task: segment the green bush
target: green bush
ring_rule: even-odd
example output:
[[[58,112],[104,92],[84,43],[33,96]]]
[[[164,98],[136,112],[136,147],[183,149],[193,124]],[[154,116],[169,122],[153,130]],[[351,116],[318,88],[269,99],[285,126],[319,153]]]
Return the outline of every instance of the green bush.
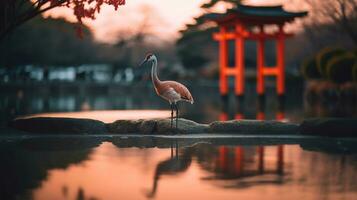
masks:
[[[317,55],[316,57],[318,70],[322,77],[327,78],[328,78],[326,67],[327,69],[327,66],[328,62],[335,57],[343,54],[347,52],[346,51],[342,49],[338,48],[329,47],[322,49]]]
[[[353,53],[349,52],[341,55],[332,57],[328,62],[326,65],[326,73],[328,80],[329,80],[336,83],[341,83],[348,82],[353,80],[353,69],[356,62],[356,57]]]
[[[307,79],[320,79],[321,77],[321,75],[318,69],[317,65],[317,61],[315,56],[310,58],[309,58],[304,61],[301,66],[301,72],[304,78]]]

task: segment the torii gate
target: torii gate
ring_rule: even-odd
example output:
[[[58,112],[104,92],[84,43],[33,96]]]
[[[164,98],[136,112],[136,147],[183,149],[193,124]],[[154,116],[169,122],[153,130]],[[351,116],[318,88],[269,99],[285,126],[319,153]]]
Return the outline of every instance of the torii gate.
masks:
[[[238,5],[238,7],[230,10],[223,14],[213,13],[206,15],[206,19],[217,23],[220,31],[218,33],[214,33],[213,38],[219,42],[219,68],[220,72],[219,91],[222,96],[226,96],[228,93],[228,76],[235,76],[235,94],[239,97],[244,95],[244,73],[245,69],[244,58],[244,42],[248,39],[257,41],[257,94],[263,96],[265,92],[264,79],[265,76],[275,76],[277,85],[276,89],[279,96],[283,96],[285,92],[285,66],[284,55],[285,47],[284,43],[286,38],[293,35],[284,31],[284,25],[289,22],[291,22],[296,18],[306,16],[308,12],[288,12],[284,10],[282,6],[256,6]],[[276,40],[276,49],[277,53],[276,66],[269,67],[265,65],[265,40]],[[227,41],[230,40],[235,40],[235,67],[228,67],[228,54]],[[274,33],[269,33],[265,32],[264,27],[266,25],[278,25],[278,31]],[[258,27],[258,33],[248,29],[252,27]]]

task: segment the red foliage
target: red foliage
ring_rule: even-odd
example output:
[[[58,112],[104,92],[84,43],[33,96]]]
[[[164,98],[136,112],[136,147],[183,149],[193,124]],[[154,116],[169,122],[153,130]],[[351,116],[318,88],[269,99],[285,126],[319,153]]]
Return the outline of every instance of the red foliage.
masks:
[[[50,6],[65,6],[73,9],[74,11],[74,15],[75,15],[77,19],[79,24],[75,27],[77,35],[81,38],[83,37],[83,32],[81,28],[82,20],[83,18],[95,19],[95,14],[100,12],[102,6],[106,4],[107,5],[113,6],[115,10],[117,10],[119,6],[123,5],[125,4],[125,0],[49,0],[50,4]]]
[[[104,4],[110,5],[114,7],[116,11],[120,5],[124,5],[125,4],[125,0],[68,0],[65,6],[73,8],[75,16],[76,16],[79,23],[82,23],[82,19],[85,18],[95,19],[95,14],[100,12],[101,8]],[[51,0],[51,4],[52,2],[53,1],[62,1],[60,0]]]

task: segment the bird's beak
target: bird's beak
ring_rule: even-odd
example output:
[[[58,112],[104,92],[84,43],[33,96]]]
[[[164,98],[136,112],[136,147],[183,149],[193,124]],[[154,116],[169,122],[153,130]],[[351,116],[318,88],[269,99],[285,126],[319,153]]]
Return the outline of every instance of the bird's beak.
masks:
[[[140,66],[144,65],[147,61],[145,58],[140,64],[139,66]]]

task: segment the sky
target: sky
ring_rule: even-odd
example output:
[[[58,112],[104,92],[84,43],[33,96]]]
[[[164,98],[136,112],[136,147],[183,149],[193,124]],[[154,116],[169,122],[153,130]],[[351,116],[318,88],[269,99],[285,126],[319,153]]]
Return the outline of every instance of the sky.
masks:
[[[84,23],[89,26],[92,30],[96,39],[101,42],[112,43],[116,41],[118,37],[123,36],[128,32],[140,29],[140,25],[145,16],[149,16],[150,26],[151,33],[164,40],[170,40],[175,39],[180,36],[178,31],[184,28],[185,24],[193,22],[193,17],[199,16],[202,12],[201,5],[209,0],[126,0],[126,4],[115,11],[113,7],[105,6],[97,16],[95,20],[85,20]],[[246,0],[244,4],[255,5],[270,5],[283,4],[285,9],[294,10],[296,7],[296,0]],[[64,17],[69,21],[76,22],[73,11],[65,7],[52,9],[43,15],[48,18],[50,16],[55,18]],[[216,9],[219,12],[225,10],[222,6],[218,5]],[[145,10],[146,15],[142,14]]]

